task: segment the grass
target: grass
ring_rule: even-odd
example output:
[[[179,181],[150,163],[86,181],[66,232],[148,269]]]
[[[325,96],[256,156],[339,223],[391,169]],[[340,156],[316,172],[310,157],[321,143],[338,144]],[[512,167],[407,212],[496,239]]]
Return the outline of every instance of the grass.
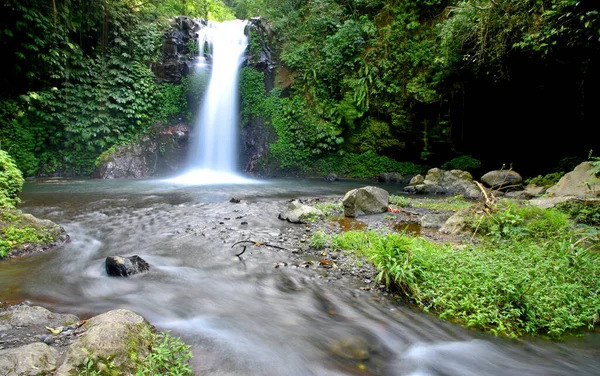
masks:
[[[470,201],[459,195],[437,199],[425,198],[421,198],[417,199],[410,197],[394,195],[390,195],[389,200],[390,204],[402,207],[422,208],[431,210],[452,211],[457,211],[471,205],[474,201]]]
[[[54,241],[58,234],[54,231],[42,225],[37,224],[31,221],[22,215],[17,210],[8,208],[0,208],[0,259],[4,258],[12,249],[18,248],[27,244],[38,245]]]
[[[400,291],[409,299],[423,309],[437,313],[441,318],[459,323],[467,327],[486,331],[498,335],[517,337],[525,335],[543,335],[555,338],[581,328],[592,328],[600,319],[600,260],[598,254],[590,249],[590,241],[595,239],[574,227],[565,214],[555,210],[505,204],[492,216],[484,216],[478,230],[479,241],[475,244],[452,245],[435,243],[422,237],[412,237],[397,233],[389,234],[353,231],[333,236],[332,246],[354,251],[369,258],[379,270],[378,280]]]

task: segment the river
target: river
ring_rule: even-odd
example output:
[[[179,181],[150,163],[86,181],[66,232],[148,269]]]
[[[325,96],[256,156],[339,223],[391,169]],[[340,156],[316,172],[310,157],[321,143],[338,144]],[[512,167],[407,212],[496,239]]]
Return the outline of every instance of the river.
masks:
[[[160,330],[169,330],[192,346],[194,372],[198,375],[552,375],[600,375],[600,337],[594,332],[557,342],[536,338],[516,340],[500,338],[467,329],[444,321],[394,300],[380,291],[364,291],[357,288],[363,283],[349,276],[338,280],[327,280],[317,268],[274,267],[275,263],[299,261],[302,255],[271,247],[252,247],[239,259],[230,245],[241,239],[285,239],[296,225],[277,219],[288,199],[302,197],[339,197],[348,190],[373,183],[356,181],[327,183],[323,181],[282,179],[231,185],[185,185],[159,180],[78,180],[34,181],[25,184],[20,210],[61,224],[72,237],[69,243],[48,253],[0,263],[0,300],[15,303],[25,300],[52,310],[87,317],[112,309],[125,308],[141,314]],[[127,278],[110,278],[104,271],[104,260],[108,255],[139,255],[152,265],[148,273]],[[386,185],[391,195],[401,192],[400,186]],[[240,203],[229,202],[232,197],[240,198]]]

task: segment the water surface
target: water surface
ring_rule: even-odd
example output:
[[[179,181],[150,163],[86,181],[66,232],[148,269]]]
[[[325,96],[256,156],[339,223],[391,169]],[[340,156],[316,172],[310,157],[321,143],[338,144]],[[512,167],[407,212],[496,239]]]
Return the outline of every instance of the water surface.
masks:
[[[239,260],[230,245],[240,240],[284,239],[293,235],[294,225],[276,218],[289,199],[307,197],[339,197],[348,190],[373,183],[356,181],[327,183],[322,181],[282,179],[233,185],[182,185],[170,181],[148,180],[107,181],[91,180],[25,183],[21,210],[54,221],[65,227],[72,240],[64,246],[46,254],[15,260],[0,262],[0,300],[15,302],[26,300],[53,310],[88,317],[111,309],[126,308],[141,314],[160,330],[167,329],[193,346],[195,375],[595,375],[600,374],[600,342],[596,333],[560,342],[545,341],[541,339],[509,340],[468,330],[415,310],[380,293],[358,290],[364,283],[348,277],[329,282],[320,270],[312,268],[274,267],[279,262],[296,263],[303,255],[268,247],[250,247]],[[149,273],[128,278],[108,278],[102,264],[108,255],[138,255],[152,264]],[[401,186],[385,185],[390,194],[400,194]],[[232,197],[241,199],[240,203],[229,202]]]

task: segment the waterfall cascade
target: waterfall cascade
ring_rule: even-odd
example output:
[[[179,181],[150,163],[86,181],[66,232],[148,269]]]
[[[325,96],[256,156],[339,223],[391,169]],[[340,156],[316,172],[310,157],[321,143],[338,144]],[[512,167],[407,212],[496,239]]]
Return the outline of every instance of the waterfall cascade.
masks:
[[[211,69],[209,84],[202,102],[198,118],[194,127],[194,135],[189,152],[188,167],[184,174],[171,180],[178,182],[193,184],[206,184],[247,182],[248,180],[236,174],[239,119],[238,96],[238,72],[248,43],[248,39],[244,32],[246,21],[235,20],[219,23],[211,22],[200,31],[198,39],[199,55],[198,69]]]

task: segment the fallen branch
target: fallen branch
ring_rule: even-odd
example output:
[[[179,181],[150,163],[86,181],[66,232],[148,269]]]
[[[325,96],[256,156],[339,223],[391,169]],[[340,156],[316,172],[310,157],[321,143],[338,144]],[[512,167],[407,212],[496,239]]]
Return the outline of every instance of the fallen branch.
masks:
[[[267,243],[250,240],[243,240],[237,242],[233,244],[231,248],[232,248],[237,245],[243,243],[251,243],[255,246],[260,246],[262,245],[278,249],[289,251],[289,249],[279,246]],[[243,246],[243,251],[235,255],[239,257],[246,251],[247,246]]]

